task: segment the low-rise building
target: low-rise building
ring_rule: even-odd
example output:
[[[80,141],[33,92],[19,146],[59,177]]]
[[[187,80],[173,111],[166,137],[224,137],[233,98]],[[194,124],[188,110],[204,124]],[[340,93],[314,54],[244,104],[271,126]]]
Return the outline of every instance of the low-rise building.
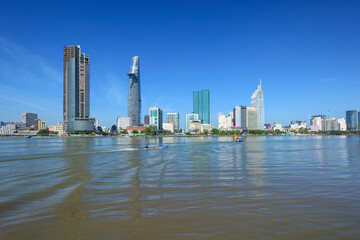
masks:
[[[191,128],[190,126],[190,122],[194,120],[199,120],[199,115],[196,113],[188,113],[190,114],[186,114],[185,121],[185,132],[189,132]]]
[[[131,122],[131,118],[127,117],[119,117],[121,116],[117,117],[117,128],[119,132],[122,130],[126,129],[130,126]]]
[[[126,129],[129,135],[130,133],[130,135],[134,134],[133,131],[137,131],[138,133],[135,134],[137,134],[144,134],[146,127],[142,126],[131,126],[127,128]],[[144,131],[143,133],[141,132]]]
[[[175,126],[173,122],[169,123],[163,122],[163,130],[172,132],[172,134],[175,130]]]
[[[54,126],[48,126],[48,130],[51,132],[58,132],[58,135],[64,135],[64,129],[63,124],[62,122],[58,122],[58,124]]]
[[[6,125],[1,127],[0,130],[0,135],[3,135],[14,134],[14,132],[16,129],[16,124],[14,123],[9,123]]]
[[[201,132],[201,128],[202,122],[201,120],[190,120],[189,127],[189,131],[192,132],[199,133]]]
[[[47,128],[46,125],[46,121],[42,119],[36,119],[35,122],[35,130],[39,131],[40,130],[46,129]]]
[[[205,133],[203,132],[206,131],[210,133],[213,128],[214,127],[210,124],[201,124],[201,133]]]
[[[274,131],[277,130],[283,131],[283,128],[281,123],[275,122],[273,125],[273,129]]]

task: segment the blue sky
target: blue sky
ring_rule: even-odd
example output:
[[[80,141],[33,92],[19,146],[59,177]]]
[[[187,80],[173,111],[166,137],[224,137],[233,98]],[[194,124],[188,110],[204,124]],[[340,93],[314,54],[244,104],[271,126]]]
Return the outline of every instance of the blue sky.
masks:
[[[228,113],[236,105],[250,105],[250,97],[262,77],[265,102],[266,123],[277,121],[287,124],[294,119],[307,119],[310,114],[326,114],[329,103],[331,117],[344,117],[347,109],[359,109],[360,65],[360,1],[140,1],[127,1],[40,1],[2,1],[0,9],[0,121],[21,121],[21,112],[36,112],[51,125],[62,120],[62,63],[63,45],[80,44],[84,52],[91,56],[91,116],[100,119],[102,126],[115,124],[116,116],[127,116],[128,78],[126,74],[129,70],[132,56],[140,55],[142,99],[142,115],[146,114],[149,107],[155,105],[167,112],[181,112],[181,125],[184,125],[184,115],[192,111],[192,91],[210,88],[211,100],[211,123],[217,125],[216,116],[218,112]]]

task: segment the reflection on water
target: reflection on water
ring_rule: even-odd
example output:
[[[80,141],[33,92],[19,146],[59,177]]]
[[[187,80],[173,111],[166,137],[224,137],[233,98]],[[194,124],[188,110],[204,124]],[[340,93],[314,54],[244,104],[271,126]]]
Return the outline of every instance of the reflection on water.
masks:
[[[89,163],[88,163],[90,154],[88,153],[89,147],[89,141],[83,141],[82,139],[72,138],[65,138],[63,142],[63,152],[65,153],[63,159],[65,167],[70,170],[63,175],[67,178],[63,182],[61,191],[64,198],[54,209],[54,213],[62,228],[63,238],[68,239],[78,239],[82,233],[82,226],[90,214],[87,211],[87,203],[82,200],[83,186],[88,183],[93,177],[89,174]],[[83,154],[71,155],[78,152]],[[73,229],[77,229],[77,231],[73,231]]]
[[[358,136],[325,137],[321,136],[298,137],[276,136],[272,137],[247,137],[243,143],[234,143],[231,137],[156,138],[80,138],[46,139],[0,139],[0,239],[174,239],[228,239],[289,239],[356,239],[360,233],[360,144]],[[154,150],[143,150],[146,143],[153,146],[170,144],[170,148]]]

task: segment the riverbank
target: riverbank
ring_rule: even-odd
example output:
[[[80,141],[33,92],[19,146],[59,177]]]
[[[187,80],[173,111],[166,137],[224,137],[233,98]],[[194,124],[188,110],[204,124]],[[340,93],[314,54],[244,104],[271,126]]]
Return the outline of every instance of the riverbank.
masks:
[[[59,136],[32,136],[29,138],[29,136],[15,135],[0,135],[0,139],[7,139],[11,138],[13,139],[18,138],[25,139],[23,138],[33,139],[40,139],[63,138],[157,138],[161,137],[166,138],[181,138],[186,137],[184,138],[211,137],[234,137],[234,135],[223,135],[219,134],[217,135],[117,135],[113,136],[107,135],[108,136],[102,135],[81,135]],[[336,134],[299,134],[291,135],[287,134],[279,135],[275,135],[269,134],[265,135],[253,134],[246,134],[242,135],[239,135],[239,137],[256,137],[261,136],[265,137],[288,136],[305,136],[303,137],[310,136],[355,136],[359,134],[344,134],[340,135]]]

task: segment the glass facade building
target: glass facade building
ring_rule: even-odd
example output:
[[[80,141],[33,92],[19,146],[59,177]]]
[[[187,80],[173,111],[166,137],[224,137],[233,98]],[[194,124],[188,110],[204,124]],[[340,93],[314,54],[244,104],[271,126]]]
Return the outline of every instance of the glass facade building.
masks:
[[[260,84],[258,85],[258,89],[255,91],[251,97],[251,107],[254,107],[257,111],[258,119],[257,124],[258,122],[258,129],[263,130],[265,126],[265,121],[264,102],[264,95],[261,86],[261,78],[260,80]]]
[[[162,129],[163,117],[163,112],[160,108],[156,107],[151,107],[149,110],[149,121],[150,125],[151,125],[155,126],[157,130]]]
[[[167,116],[167,123],[174,123],[174,130],[177,131],[179,130],[179,113],[167,113],[166,118]]]
[[[129,76],[129,81],[128,102],[128,117],[131,118],[131,126],[139,126],[141,122],[141,101],[140,80],[140,70],[139,57],[135,55],[132,59],[131,67],[130,71],[127,75]]]
[[[24,123],[26,127],[36,126],[35,125],[35,120],[38,119],[38,115],[36,113],[32,113],[24,112],[22,114],[22,123]]]
[[[205,89],[205,90],[198,91],[194,91],[193,94],[193,112],[198,114],[199,120],[206,124],[210,124],[210,96],[209,89]]]
[[[63,70],[63,111],[64,131],[89,131],[94,130],[94,123],[95,119],[90,118],[90,57],[81,51],[80,45],[74,46],[64,47]]]
[[[346,125],[348,130],[356,130],[356,128],[358,124],[358,118],[357,120],[358,114],[356,110],[348,110],[350,111],[346,111]]]

